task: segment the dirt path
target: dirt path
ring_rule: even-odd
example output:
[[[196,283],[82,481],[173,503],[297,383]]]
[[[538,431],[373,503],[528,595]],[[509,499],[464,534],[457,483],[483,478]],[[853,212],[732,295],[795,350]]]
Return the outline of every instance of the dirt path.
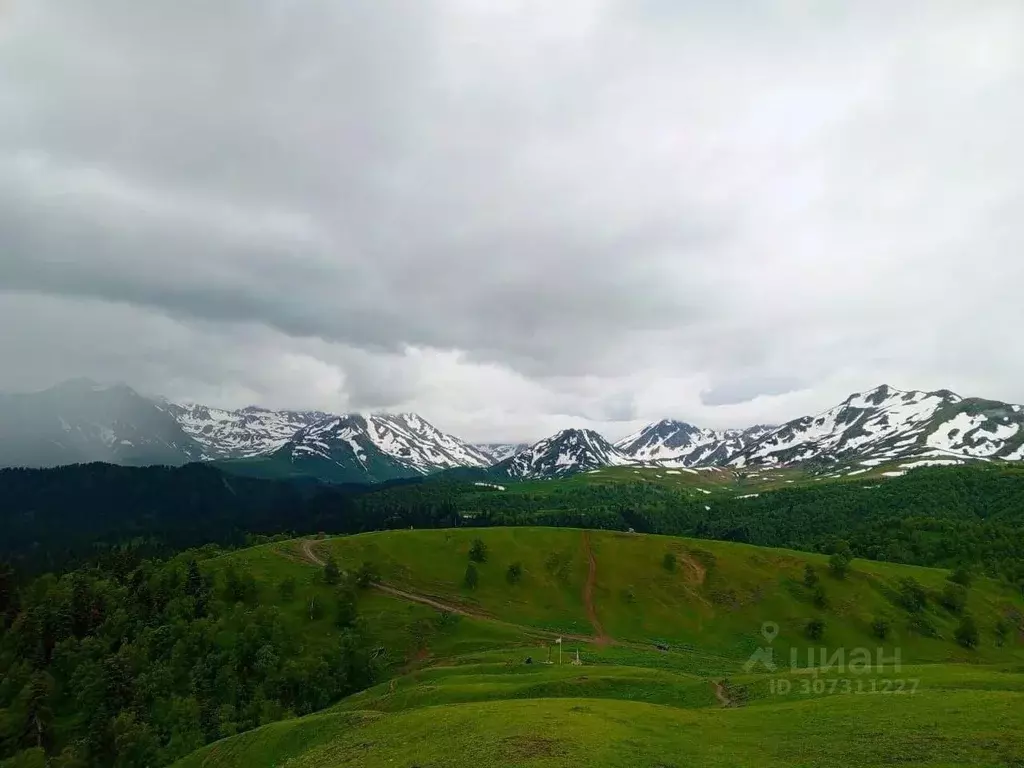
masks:
[[[584,586],[583,598],[588,618],[594,630],[595,636],[595,642],[599,645],[607,645],[611,640],[605,633],[597,615],[593,599],[594,588],[596,583],[597,563],[590,542],[589,532],[585,530],[582,534],[582,542],[588,558],[589,564],[587,581]]]
[[[733,706],[733,702],[729,698],[726,693],[723,685],[717,681],[711,681],[714,688],[716,697],[721,705],[724,707],[729,707]]]
[[[403,590],[384,583],[372,584],[377,590],[410,602],[414,602],[430,606],[439,610],[484,620],[495,621],[494,617],[467,607],[443,602],[432,597]]]
[[[694,577],[694,581],[699,585],[703,585],[706,579],[706,567],[692,556],[684,553],[681,557],[684,566],[692,572]]]
[[[561,637],[565,640],[572,640],[583,643],[593,642],[594,638],[585,636],[561,634],[501,620],[481,610],[465,605],[446,602],[434,597],[404,590],[385,583],[376,583],[372,586],[381,592],[400,599],[429,606],[439,610],[452,613],[518,630],[530,635],[547,639]]]
[[[305,560],[317,566],[322,567],[326,565],[325,561],[317,555],[313,548],[315,544],[315,541],[311,539],[302,540],[301,547],[301,553]]]
[[[468,606],[445,601],[436,597],[409,591],[381,582],[371,585],[378,591],[403,600],[429,606],[439,610],[516,629],[537,637],[548,638],[562,637],[566,640],[573,640],[583,643],[593,642],[594,638],[585,636],[560,634],[500,620],[482,610]],[[301,559],[305,562],[322,568],[326,563],[315,551],[316,540],[308,539],[301,542],[300,551]]]
[[[587,615],[595,633],[595,637],[551,632],[533,627],[504,621],[471,606],[449,602],[433,596],[413,592],[384,583],[376,583],[372,586],[380,592],[399,599],[432,607],[437,610],[444,611],[520,631],[528,637],[549,641],[557,637],[567,641],[627,647],[639,650],[651,650],[650,644],[616,640],[605,634],[596,613],[594,599],[597,571],[597,564],[590,542],[589,532],[583,531],[582,542],[588,558],[588,576],[582,592]],[[317,540],[307,539],[301,542],[298,550],[279,550],[283,557],[295,557],[308,564],[318,567],[324,567],[326,562],[316,551]],[[710,680],[717,700],[722,707],[733,707],[737,704],[731,700],[721,682]]]

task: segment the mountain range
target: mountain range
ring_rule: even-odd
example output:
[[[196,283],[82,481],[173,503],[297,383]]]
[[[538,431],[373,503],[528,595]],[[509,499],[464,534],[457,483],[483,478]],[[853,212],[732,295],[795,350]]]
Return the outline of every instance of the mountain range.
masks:
[[[567,429],[533,444],[470,444],[442,431],[416,414],[332,414],[316,411],[277,411],[256,407],[228,410],[144,396],[124,384],[104,385],[79,378],[35,394],[0,395],[0,466],[44,467],[98,461],[127,465],[180,465],[197,461],[214,462],[236,473],[263,476],[308,477],[337,482],[380,482],[466,467],[484,470],[493,477],[515,479],[557,477],[608,466],[643,465],[683,468],[715,466],[744,471],[748,468],[802,465],[818,471],[853,475],[882,464],[897,463],[903,467],[985,460],[1024,460],[1024,406],[964,397],[944,389],[936,392],[902,391],[885,385],[851,396],[833,408],[777,426],[759,425],[740,430],[715,431],[675,420],[663,419],[613,444],[593,430]]]

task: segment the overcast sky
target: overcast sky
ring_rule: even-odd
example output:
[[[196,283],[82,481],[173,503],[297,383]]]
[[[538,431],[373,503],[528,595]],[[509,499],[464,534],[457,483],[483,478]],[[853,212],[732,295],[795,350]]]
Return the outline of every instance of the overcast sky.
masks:
[[[1024,2],[983,0],[872,2],[630,0],[626,2],[427,0],[5,0],[0,15],[0,390],[34,390],[76,375],[129,383],[142,391],[223,406],[313,407],[330,410],[415,410],[442,428],[472,440],[535,439],[565,426],[589,426],[616,438],[647,421],[673,416],[713,428],[779,421],[816,411],[881,382],[1024,402]]]

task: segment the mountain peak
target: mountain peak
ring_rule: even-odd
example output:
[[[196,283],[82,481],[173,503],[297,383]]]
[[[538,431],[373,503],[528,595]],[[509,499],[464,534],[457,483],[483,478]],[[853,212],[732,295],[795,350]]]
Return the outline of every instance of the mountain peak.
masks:
[[[816,415],[793,420],[766,435],[743,452],[729,459],[732,466],[793,464],[813,460],[837,465],[836,471],[856,474],[884,464],[902,462],[900,472],[914,467],[935,464],[960,464],[967,460],[1024,459],[1024,413],[1006,405],[995,413],[971,408],[969,402],[948,390],[929,392],[915,390],[903,391],[884,384],[866,393],[856,393],[839,405]]]
[[[496,469],[514,478],[549,477],[566,475],[607,466],[629,464],[630,460],[596,431],[589,429],[568,428],[560,431],[496,465]]]

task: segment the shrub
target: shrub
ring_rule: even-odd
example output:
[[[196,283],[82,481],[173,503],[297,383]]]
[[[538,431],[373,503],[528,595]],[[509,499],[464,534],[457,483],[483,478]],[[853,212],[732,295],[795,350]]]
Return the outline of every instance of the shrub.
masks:
[[[806,564],[804,572],[804,585],[812,589],[819,584],[820,580],[818,574],[810,564]]]
[[[506,575],[507,581],[511,584],[517,584],[521,579],[523,571],[522,565],[518,562],[514,562],[508,566]]]
[[[438,628],[443,629],[456,626],[461,619],[460,614],[447,610],[441,610],[436,621]]]
[[[329,585],[336,585],[340,580],[340,571],[336,562],[332,556],[329,555],[324,566],[323,574],[325,582]]]
[[[876,617],[871,625],[871,631],[874,636],[880,640],[884,640],[888,637],[890,630],[890,622],[885,617]]]
[[[997,622],[994,629],[996,638],[996,643],[998,647],[1003,647],[1010,634],[1012,627],[1009,621],[1004,618],[1000,618]]]
[[[252,603],[256,601],[258,596],[258,588],[254,576],[247,570],[238,573],[233,566],[229,565],[224,574],[224,585],[222,596],[226,602],[235,603],[239,602]]]
[[[808,639],[816,641],[821,640],[824,636],[826,623],[820,618],[815,618],[810,620],[809,620],[805,626],[805,635]]]
[[[936,638],[940,636],[938,630],[935,626],[924,614],[914,614],[908,623],[908,629],[913,632],[923,637]]]
[[[967,589],[959,583],[949,582],[945,586],[939,598],[940,604],[952,613],[960,614],[966,606],[967,600]]]
[[[908,611],[914,613],[922,611],[927,606],[927,593],[922,585],[912,578],[902,578],[899,583],[898,602]]]
[[[364,561],[356,573],[355,579],[357,587],[364,589],[380,580],[379,573],[375,564],[369,561]]]
[[[471,544],[469,552],[469,559],[474,562],[478,563],[482,563],[486,562],[488,554],[488,550],[487,546],[483,540],[479,538],[475,538]]]
[[[973,649],[977,647],[979,640],[979,632],[976,624],[973,618],[968,615],[962,617],[959,625],[955,631],[954,636],[958,644],[967,649]]]
[[[842,580],[848,575],[850,563],[850,558],[848,554],[844,552],[838,552],[830,556],[829,563],[829,568],[832,575],[836,578]]]
[[[355,599],[350,589],[341,589],[336,596],[335,607],[335,622],[336,626],[342,629],[348,628],[355,623],[357,615],[357,609]]]
[[[959,566],[948,576],[948,580],[953,583],[960,585],[966,588],[970,588],[972,581],[972,575],[969,569],[964,566]]]
[[[623,591],[622,596],[624,601],[631,604],[636,602],[636,597],[634,587],[631,585],[624,590]]]
[[[666,552],[662,561],[662,565],[665,570],[671,572],[675,571],[677,563],[677,558],[674,552]]]
[[[828,605],[828,599],[825,590],[821,584],[817,584],[814,588],[812,594],[812,600],[814,605],[819,608],[824,610]]]
[[[476,566],[472,562],[467,565],[464,577],[464,585],[469,589],[473,590],[477,588],[479,581],[479,575]]]
[[[278,584],[278,591],[282,600],[286,602],[290,602],[294,598],[296,590],[296,583],[293,577],[287,577]]]

